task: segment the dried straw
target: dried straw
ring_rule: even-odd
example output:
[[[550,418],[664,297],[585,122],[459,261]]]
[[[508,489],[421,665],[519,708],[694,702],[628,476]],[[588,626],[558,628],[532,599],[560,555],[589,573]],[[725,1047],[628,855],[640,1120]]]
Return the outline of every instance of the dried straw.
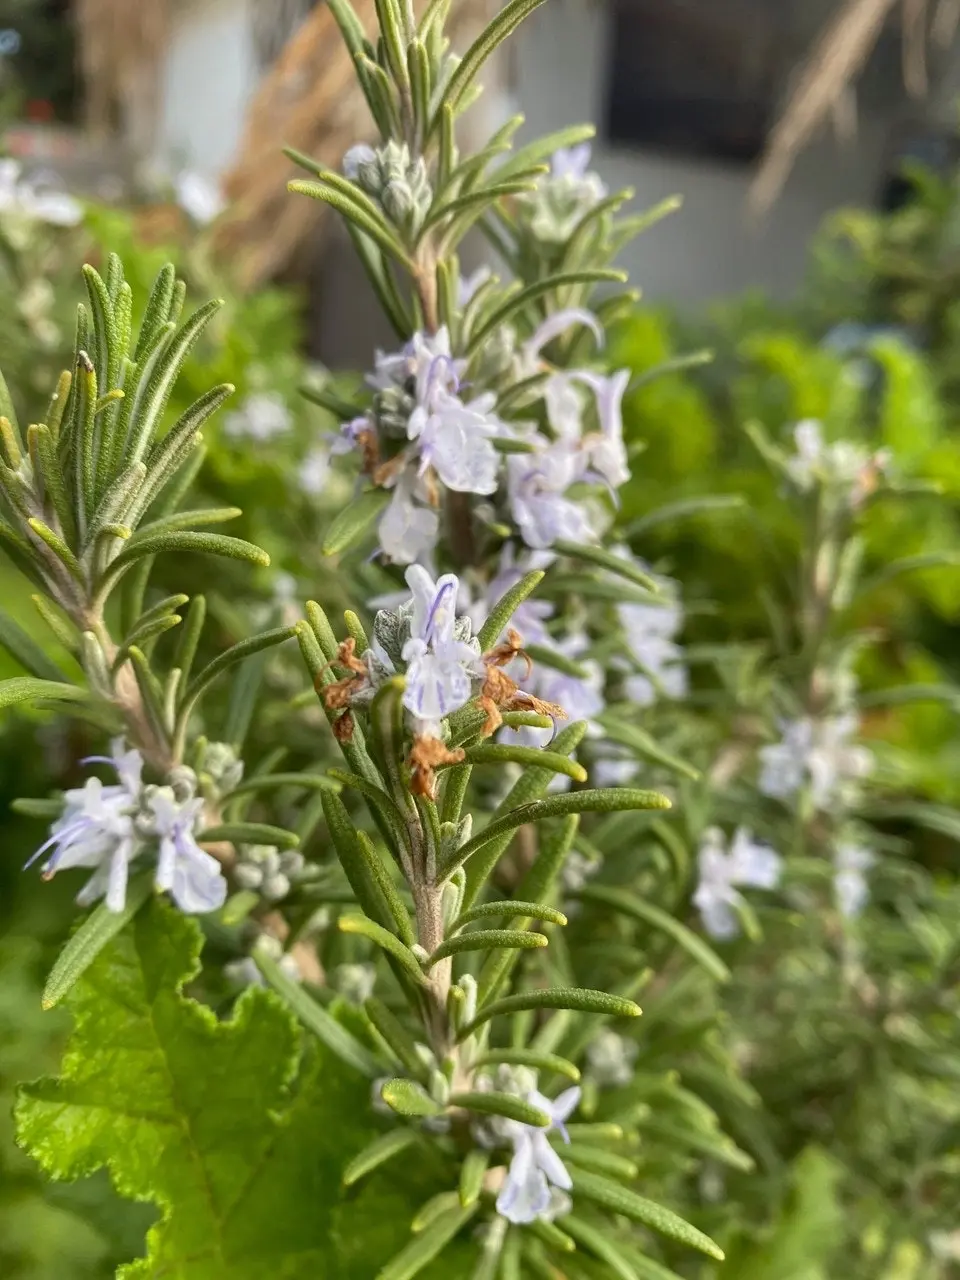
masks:
[[[155,145],[160,109],[160,91],[163,57],[169,38],[172,0],[76,0],[74,11],[80,68],[84,83],[88,126],[95,136],[106,137],[113,133],[115,124],[119,124],[121,137],[134,154],[149,154]]]
[[[899,0],[846,0],[839,12],[832,17],[820,35],[800,72],[796,88],[771,133],[749,196],[750,209],[757,215],[768,211],[781,192],[797,156],[823,122],[831,114],[871,55],[887,19]]]

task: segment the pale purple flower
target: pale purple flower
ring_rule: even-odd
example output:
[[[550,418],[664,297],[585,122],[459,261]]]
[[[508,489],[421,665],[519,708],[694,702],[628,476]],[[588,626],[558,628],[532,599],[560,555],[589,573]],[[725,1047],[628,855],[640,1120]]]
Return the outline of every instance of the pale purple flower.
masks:
[[[594,537],[588,515],[580,505],[565,496],[567,489],[582,477],[582,459],[562,441],[530,453],[510,455],[507,459],[508,496],[513,518],[522,537],[528,546],[537,549],[546,549],[561,540],[592,542]]]
[[[492,414],[495,398],[491,392],[465,405],[457,396],[441,391],[432,396],[431,410],[416,410],[409,421],[408,436],[419,441],[420,475],[431,466],[441,481],[449,490],[479,494],[492,494],[497,489],[500,458],[490,439],[501,431],[499,420]]]
[[[52,850],[42,869],[44,878],[50,879],[57,871],[74,867],[94,868],[94,873],[77,895],[78,905],[86,906],[105,896],[108,910],[118,913],[124,909],[130,861],[137,855],[139,844],[134,824],[135,808],[123,788],[106,786],[96,777],[88,779],[84,787],[66,791],[64,812],[52,826],[50,836],[29,861],[28,866],[42,854]]]
[[[445,574],[435,581],[421,565],[410,565],[405,576],[412,595],[413,608],[410,623],[410,637],[403,645],[402,656],[407,665],[403,704],[419,722],[418,731],[438,736],[440,720],[467,703],[472,696],[474,679],[482,674],[478,644],[457,639],[455,634],[456,606],[459,581],[455,574]]]
[[[549,553],[523,551],[518,558],[512,542],[507,542],[502,546],[497,574],[487,585],[483,596],[467,610],[476,630],[480,629],[495,604],[528,573],[546,568],[554,558]],[[528,644],[546,643],[549,638],[545,623],[554,614],[554,606],[548,601],[529,596],[516,610],[497,640],[511,627],[517,630]]]
[[[115,769],[119,784],[104,785],[96,776],[89,778],[83,788],[67,790],[63,813],[52,825],[49,837],[25,865],[29,866],[43,854],[51,851],[42,868],[44,878],[51,878],[57,871],[74,867],[94,868],[94,874],[77,895],[77,903],[85,907],[105,895],[108,909],[115,912],[123,911],[130,863],[140,851],[140,842],[134,823],[138,809],[143,761],[139,751],[126,749],[122,739],[114,739],[111,745],[112,755],[108,757],[88,757],[82,763],[107,763]]]
[[[875,474],[888,469],[892,456],[889,450],[871,452],[860,443],[849,441],[824,442],[820,422],[807,418],[796,425],[793,432],[797,453],[787,461],[787,471],[794,483],[803,491],[809,491],[819,482],[848,491],[848,499],[852,506],[857,507],[867,495]]]
[[[583,370],[571,375],[588,387],[594,394],[600,431],[598,435],[587,437],[584,446],[591,470],[596,473],[615,491],[630,479],[630,472],[623,437],[622,400],[630,379],[630,371],[622,370],[608,377]]]
[[[552,154],[550,166],[551,177],[555,179],[582,179],[587,175],[592,152],[592,148],[590,142],[584,142],[569,148],[559,148]]]
[[[226,900],[227,887],[219,861],[199,846],[195,838],[195,828],[202,823],[203,799],[198,797],[178,804],[169,788],[157,788],[149,798],[148,804],[154,830],[159,842],[155,883],[158,891],[169,892],[179,909],[188,914],[201,914],[218,910]]]
[[[359,144],[348,149],[343,158],[342,165],[344,175],[352,181],[356,181],[360,174],[361,166],[377,164],[377,153],[372,147],[366,144]]]
[[[699,882],[692,901],[700,912],[705,929],[714,938],[725,940],[735,937],[740,928],[735,908],[744,901],[737,887],[776,888],[782,871],[782,858],[768,846],[756,842],[748,830],[738,827],[728,848],[722,831],[713,827],[704,832],[698,855]]]
[[[605,335],[602,327],[594,314],[585,308],[565,308],[555,312],[542,321],[530,338],[523,343],[519,355],[521,376],[532,376],[539,371],[541,364],[540,358],[542,349],[573,326],[579,324],[589,329],[593,335],[599,348],[604,345]]]
[[[566,1142],[570,1141],[564,1124],[580,1102],[581,1090],[573,1086],[551,1101],[535,1090],[526,1095],[526,1101],[544,1111],[551,1119],[550,1127],[540,1128],[515,1121],[506,1122],[507,1134],[513,1146],[513,1154],[508,1173],[497,1199],[497,1213],[516,1225],[527,1224],[550,1215],[552,1199],[551,1187],[564,1191],[571,1190],[572,1181],[561,1159],[548,1140],[547,1134],[555,1129]]]
[[[835,871],[834,880],[834,892],[838,907],[842,915],[849,919],[859,915],[869,899],[869,885],[865,874],[876,862],[875,854],[866,847],[849,842],[842,842],[837,845],[834,858]]]

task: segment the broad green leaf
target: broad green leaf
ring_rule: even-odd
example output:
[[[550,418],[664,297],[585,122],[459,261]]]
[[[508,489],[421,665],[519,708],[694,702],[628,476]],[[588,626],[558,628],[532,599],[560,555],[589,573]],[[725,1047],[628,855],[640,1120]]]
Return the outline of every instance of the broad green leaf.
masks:
[[[67,998],[76,1023],[59,1078],[42,1080],[21,1090],[16,1110],[19,1141],[54,1178],[72,1180],[105,1166],[122,1196],[156,1203],[163,1217],[148,1235],[146,1257],[122,1269],[122,1280],[261,1280],[266,1274],[294,1280],[325,1280],[340,1275],[330,1246],[342,1168],[372,1134],[366,1122],[369,1084],[317,1049],[309,1051],[292,1093],[300,1040],[293,1019],[272,994],[253,988],[243,995],[230,1019],[221,1023],[210,1010],[182,995],[182,986],[197,974],[201,939],[198,925],[158,900],[140,914],[99,956]]]
[[[111,911],[104,902],[97,906],[76,930],[62,950],[49,975],[42,994],[42,1007],[50,1010],[64,997],[94,961],[97,956],[130,921],[147,901],[152,891],[153,873],[145,872],[133,879],[128,885],[125,905],[123,911]]]

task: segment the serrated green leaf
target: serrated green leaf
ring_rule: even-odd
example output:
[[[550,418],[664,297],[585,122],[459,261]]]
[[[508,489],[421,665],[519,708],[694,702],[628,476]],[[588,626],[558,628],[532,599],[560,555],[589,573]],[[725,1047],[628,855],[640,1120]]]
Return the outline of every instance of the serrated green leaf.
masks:
[[[86,971],[100,953],[126,926],[149,899],[153,886],[153,872],[146,872],[132,878],[127,888],[125,905],[122,911],[112,911],[103,903],[96,907],[75,931],[60,953],[50,973],[42,993],[42,1007],[50,1010],[59,1003]]]
[[[256,988],[246,992],[226,1022],[180,992],[197,971],[202,938],[197,923],[156,900],[103,951],[67,998],[76,1023],[61,1075],[22,1088],[16,1110],[19,1140],[54,1178],[74,1180],[106,1165],[121,1195],[157,1204],[163,1218],[149,1233],[146,1257],[122,1269],[123,1280],[263,1280],[265,1274],[319,1280],[339,1274],[330,1246],[342,1167],[372,1134],[364,1120],[368,1082],[343,1070],[317,1047],[308,1054],[294,1093],[289,1090],[297,1065],[299,1039],[295,1022],[273,995]]]

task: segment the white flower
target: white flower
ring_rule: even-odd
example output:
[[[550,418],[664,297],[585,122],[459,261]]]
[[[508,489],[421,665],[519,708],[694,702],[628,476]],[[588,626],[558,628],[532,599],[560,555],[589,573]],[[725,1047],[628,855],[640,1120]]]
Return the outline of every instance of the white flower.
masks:
[[[277,392],[253,393],[248,396],[241,407],[227,415],[224,426],[224,433],[233,438],[250,438],[260,442],[266,442],[288,431],[292,424],[292,416],[281,394]]]
[[[169,892],[177,906],[185,913],[201,914],[218,910],[226,899],[227,887],[219,861],[197,844],[193,831],[202,818],[203,800],[198,798],[178,804],[169,788],[157,788],[149,797],[148,805],[159,844],[155,882],[158,890]]]
[[[579,1103],[581,1090],[575,1087],[562,1092],[555,1100],[548,1099],[535,1090],[526,1095],[526,1101],[539,1108],[550,1116],[551,1123],[548,1128],[540,1128],[513,1121],[507,1123],[508,1136],[513,1145],[513,1154],[508,1173],[497,1199],[496,1206],[498,1213],[512,1223],[519,1225],[554,1216],[551,1212],[552,1206],[551,1186],[562,1191],[570,1191],[572,1182],[564,1164],[548,1140],[547,1134],[554,1128],[569,1142],[564,1124]]]
[[[826,809],[843,796],[849,785],[867,776],[872,769],[873,757],[870,750],[851,740],[858,730],[858,718],[853,712],[815,720],[808,717],[781,723],[782,742],[762,747],[759,753],[761,768],[759,787],[762,793],[774,798],[787,799],[798,793],[805,785],[809,786],[812,801],[817,809]]]
[[[373,965],[357,963],[338,964],[334,973],[334,984],[338,992],[346,999],[355,1004],[363,1004],[373,993],[376,981],[376,971]]]
[[[678,585],[669,578],[657,578],[658,584],[666,595],[673,596],[662,604],[625,602],[616,607],[629,651],[643,671],[631,674],[625,682],[628,697],[639,706],[650,706],[657,700],[658,688],[671,698],[680,699],[686,695],[688,684],[687,670],[683,662],[683,649],[674,639],[684,625],[683,607],[675,595]]]
[[[403,704],[420,721],[419,731],[437,733],[439,721],[466,704],[472,695],[474,678],[482,674],[478,644],[457,640],[454,634],[455,612],[459,581],[455,574],[446,574],[435,582],[421,565],[411,565],[405,575],[413,597],[409,639],[403,645],[402,656],[407,665]]]
[[[591,1039],[586,1050],[591,1079],[601,1087],[621,1087],[630,1083],[633,1075],[633,1067],[638,1055],[638,1044],[625,1038],[608,1028],[601,1028]]]
[[[867,848],[848,842],[839,843],[835,851],[834,893],[840,913],[849,919],[858,916],[869,899],[869,887],[865,874],[875,863],[875,855]]]
[[[735,908],[744,901],[736,886],[772,889],[778,885],[782,869],[782,859],[772,849],[755,841],[749,831],[741,827],[736,830],[728,851],[723,834],[718,828],[710,828],[704,833],[698,857],[700,879],[692,901],[701,914],[705,929],[715,939],[728,939],[735,937],[740,930]]]
[[[888,450],[871,452],[861,444],[849,441],[824,442],[820,423],[812,418],[799,422],[794,429],[794,439],[797,452],[787,463],[787,471],[794,483],[803,491],[810,491],[818,482],[848,491],[851,504],[856,507],[868,494],[878,472],[882,472],[890,465],[891,455]]]
[[[174,186],[177,202],[193,221],[200,225],[205,225],[216,219],[226,206],[220,185],[215,179],[193,171],[183,171],[174,179]]]
[[[439,515],[433,508],[418,503],[415,499],[417,491],[417,477],[409,472],[405,472],[395,486],[391,500],[380,520],[378,528],[380,544],[385,555],[394,563],[409,564],[429,557],[435,548],[439,534]]]
[[[330,465],[331,451],[327,446],[320,444],[311,448],[301,461],[298,471],[298,480],[301,491],[312,496],[319,496],[325,488],[330,474]]]

